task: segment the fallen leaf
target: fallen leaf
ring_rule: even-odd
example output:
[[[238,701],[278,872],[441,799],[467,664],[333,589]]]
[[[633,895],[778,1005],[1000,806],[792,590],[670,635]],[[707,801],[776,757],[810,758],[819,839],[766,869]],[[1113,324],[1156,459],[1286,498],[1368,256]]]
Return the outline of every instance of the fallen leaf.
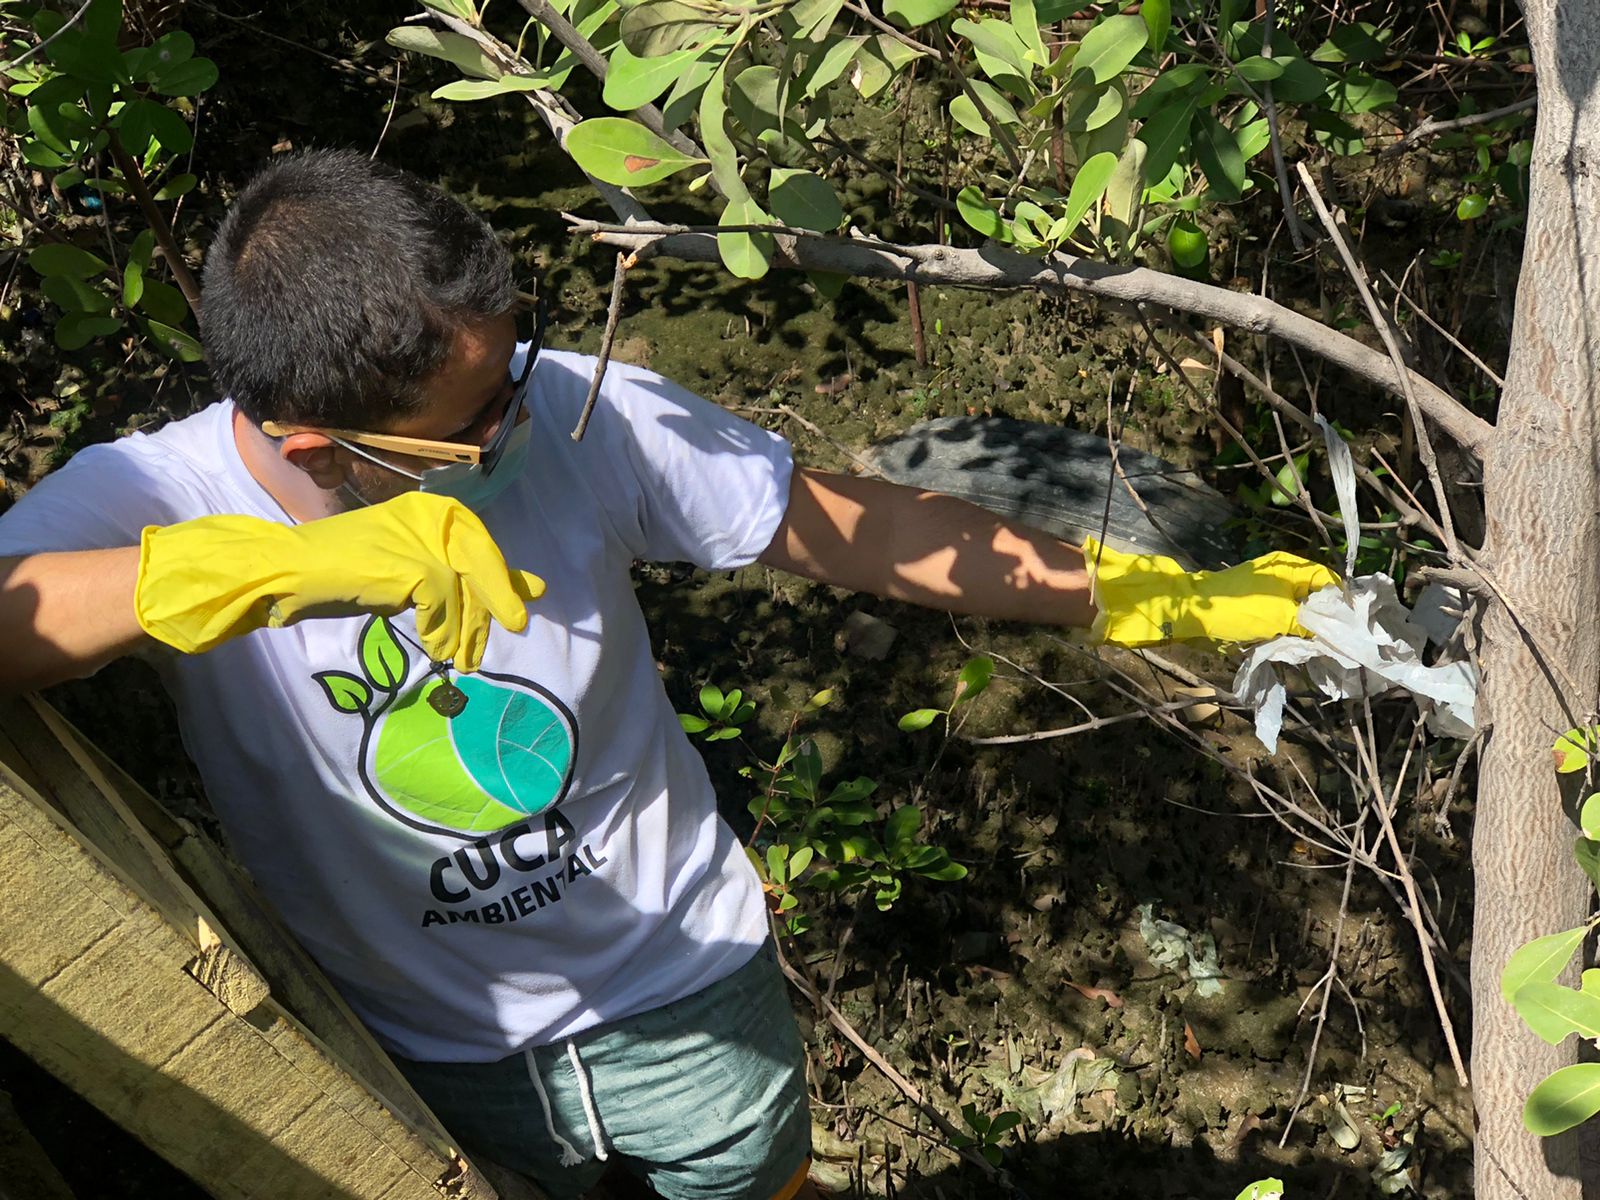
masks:
[[[849,373],[844,373],[835,376],[828,381],[815,386],[814,390],[816,395],[833,396],[848,390],[853,381],[853,375]]]
[[[1190,1025],[1186,1022],[1184,1026],[1184,1047],[1189,1056],[1198,1062],[1202,1054],[1202,1049]]]
[[[1124,1002],[1120,996],[1109,989],[1087,986],[1068,980],[1067,984],[1086,998],[1104,1000],[1108,1006],[1114,1009],[1120,1009],[1124,1007]]]
[[[1342,1101],[1336,1101],[1326,1112],[1325,1126],[1330,1136],[1341,1149],[1347,1152],[1353,1151],[1360,1145],[1361,1135],[1349,1111]]]

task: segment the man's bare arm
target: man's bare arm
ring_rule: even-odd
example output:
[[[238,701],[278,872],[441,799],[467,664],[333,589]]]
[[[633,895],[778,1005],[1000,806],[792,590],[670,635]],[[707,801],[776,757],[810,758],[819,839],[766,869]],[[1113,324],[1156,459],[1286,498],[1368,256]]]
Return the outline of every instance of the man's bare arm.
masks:
[[[0,629],[6,630],[6,647],[0,658],[0,692],[11,694],[93,674],[105,664],[151,641],[140,627],[135,614],[134,593],[140,550],[135,547],[39,554],[0,559]]]
[[[1095,618],[1082,551],[1051,536],[994,515],[968,502],[882,481],[795,468],[787,513],[761,563],[822,582],[959,613],[1058,625],[1089,626]]]

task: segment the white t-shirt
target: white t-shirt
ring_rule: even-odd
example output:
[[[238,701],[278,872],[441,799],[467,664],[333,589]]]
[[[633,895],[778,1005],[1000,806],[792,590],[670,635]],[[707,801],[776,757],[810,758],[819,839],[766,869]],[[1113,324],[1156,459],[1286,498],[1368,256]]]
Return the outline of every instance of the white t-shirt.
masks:
[[[480,674],[455,677],[469,704],[449,721],[422,699],[439,681],[418,646],[412,616],[311,620],[238,638],[202,656],[161,656],[186,743],[235,853],[353,1007],[391,1049],[417,1060],[488,1061],[681,998],[738,969],[761,943],[767,927],[760,883],[732,831],[718,816],[704,764],[681,730],[659,678],[629,574],[633,560],[682,561],[720,570],[749,564],[768,546],[785,511],[791,465],[787,443],[647,371],[612,363],[584,441],[570,439],[594,369],[591,357],[543,351],[527,397],[533,426],[527,471],[481,514],[509,563],[547,581],[523,635],[493,628]],[[0,517],[0,555],[136,544],[142,527],[226,512],[289,521],[241,463],[232,435],[233,404],[225,401],[155,432],[85,449]]]

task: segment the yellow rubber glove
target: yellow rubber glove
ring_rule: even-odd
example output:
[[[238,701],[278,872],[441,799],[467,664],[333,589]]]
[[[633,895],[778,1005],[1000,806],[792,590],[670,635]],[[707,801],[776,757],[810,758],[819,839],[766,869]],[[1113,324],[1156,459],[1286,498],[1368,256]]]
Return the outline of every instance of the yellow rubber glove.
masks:
[[[1170,557],[1121,553],[1089,537],[1082,548],[1092,579],[1093,597],[1099,613],[1092,631],[1107,641],[1127,646],[1148,646],[1176,640],[1205,639],[1220,642],[1255,642],[1283,635],[1311,636],[1295,619],[1301,601],[1325,586],[1339,583],[1339,577],[1327,568],[1286,552],[1273,552],[1221,571],[1188,572]]]
[[[373,506],[292,526],[240,514],[211,516],[143,531],[135,603],[139,624],[151,636],[186,653],[204,652],[231,638],[264,627],[282,627],[308,617],[340,617],[369,612],[391,615],[413,607],[424,651],[437,662],[450,661],[463,673],[479,668],[493,619],[515,633],[527,627],[526,603],[544,593],[543,580],[509,567],[479,518],[457,500],[414,491]]]

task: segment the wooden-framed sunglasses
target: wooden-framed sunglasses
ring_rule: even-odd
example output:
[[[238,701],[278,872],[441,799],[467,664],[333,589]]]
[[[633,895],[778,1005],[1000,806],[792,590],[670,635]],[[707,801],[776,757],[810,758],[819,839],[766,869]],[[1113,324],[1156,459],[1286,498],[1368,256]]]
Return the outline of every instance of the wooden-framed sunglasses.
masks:
[[[515,375],[508,374],[512,387],[512,393],[495,435],[487,445],[416,438],[398,435],[266,421],[259,426],[268,437],[279,438],[302,432],[319,433],[337,441],[441,462],[483,466],[487,472],[493,469],[523,407],[525,390],[543,342],[547,323],[547,309],[542,296],[537,304],[536,324],[521,371]]]

